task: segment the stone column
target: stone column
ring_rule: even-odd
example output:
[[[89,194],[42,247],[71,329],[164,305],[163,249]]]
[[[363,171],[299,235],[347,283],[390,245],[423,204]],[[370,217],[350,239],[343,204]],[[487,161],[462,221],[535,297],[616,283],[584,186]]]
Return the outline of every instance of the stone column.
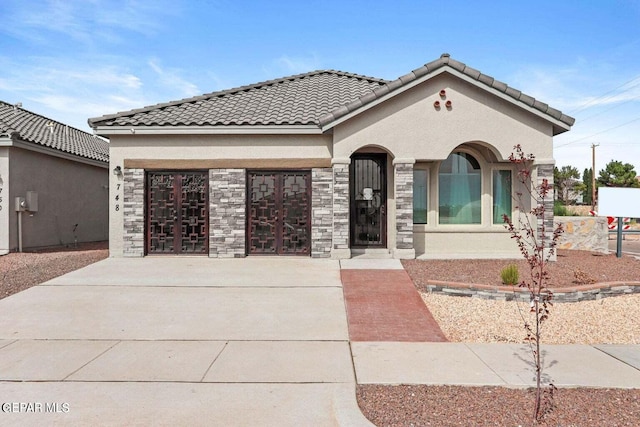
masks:
[[[311,247],[311,257],[316,258],[331,257],[333,227],[333,168],[314,168],[311,172]]]
[[[209,174],[209,256],[216,258],[238,258],[246,256],[246,171],[242,169],[210,169]]]
[[[395,201],[396,247],[392,249],[393,257],[399,259],[411,259],[415,258],[415,250],[413,244],[413,166],[415,163],[415,159],[402,159],[398,158],[393,160],[394,169],[395,197]]]
[[[538,219],[537,229],[540,242],[544,241],[546,249],[547,247],[548,249],[553,237],[554,227],[554,192],[553,188],[554,178],[553,174],[554,170],[554,163],[545,163],[536,164],[536,178],[532,185],[541,186],[545,179],[552,188],[550,192],[546,195],[544,203],[545,213],[544,218]],[[541,200],[539,200],[534,202],[534,207],[538,205]],[[555,260],[555,253],[550,260]],[[544,226],[544,236],[543,233],[543,224]]]
[[[333,225],[331,259],[343,259],[351,257],[349,236],[350,232],[349,213],[349,167],[351,160],[348,158],[338,158],[332,159],[333,179]]]
[[[123,174],[123,256],[128,257],[140,257],[144,256],[144,206],[145,202],[144,195],[144,169],[133,169],[125,168]]]

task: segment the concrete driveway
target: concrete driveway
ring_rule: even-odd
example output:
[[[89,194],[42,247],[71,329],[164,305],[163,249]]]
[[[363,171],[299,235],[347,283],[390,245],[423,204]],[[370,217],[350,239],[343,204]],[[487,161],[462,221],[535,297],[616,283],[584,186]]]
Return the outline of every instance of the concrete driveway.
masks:
[[[303,258],[254,258],[222,260],[203,258],[147,258],[139,259],[107,259],[0,301],[0,395],[2,399],[0,425],[298,425],[371,425],[359,411],[355,397],[355,383],[338,261]]]

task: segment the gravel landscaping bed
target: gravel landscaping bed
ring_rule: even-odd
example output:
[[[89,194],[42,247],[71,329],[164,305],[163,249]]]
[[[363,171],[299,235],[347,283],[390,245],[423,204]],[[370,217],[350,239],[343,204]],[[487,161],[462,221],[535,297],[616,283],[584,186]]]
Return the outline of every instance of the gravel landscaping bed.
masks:
[[[76,246],[64,247],[46,248],[35,251],[18,253],[11,253],[0,257],[0,299],[4,298],[33,286],[101,260],[108,257],[108,242],[95,242],[93,243],[81,243]]]
[[[532,426],[533,390],[498,387],[480,387],[401,385],[357,385],[357,398],[363,414],[378,426]],[[558,304],[552,307],[549,319],[543,326],[542,342],[549,344],[594,344],[599,343],[640,344],[640,294],[604,298],[600,300]],[[528,317],[528,305],[524,303],[486,300],[476,298],[448,296],[421,292],[423,299],[449,340],[456,342],[522,342],[525,335],[521,314]],[[541,423],[548,426],[640,426],[640,390],[616,389],[564,388],[555,393],[556,406]],[[612,255],[600,255],[582,251],[561,251],[556,262],[549,265],[551,288],[575,286],[575,271],[581,271],[597,282],[612,281],[640,281],[640,260],[627,256],[619,259]],[[402,263],[418,289],[423,291],[427,280],[436,280],[494,285],[501,285],[500,270],[512,261],[504,260],[407,260]],[[524,261],[517,261],[522,279],[528,268]]]

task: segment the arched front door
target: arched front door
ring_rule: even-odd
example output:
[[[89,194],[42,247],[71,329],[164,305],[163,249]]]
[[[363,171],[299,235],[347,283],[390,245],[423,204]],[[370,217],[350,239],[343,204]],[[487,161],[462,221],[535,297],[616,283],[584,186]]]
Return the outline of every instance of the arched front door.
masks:
[[[350,210],[350,235],[351,247],[360,248],[367,248],[372,247],[385,248],[387,243],[386,228],[387,219],[386,212],[387,208],[386,179],[386,154],[354,154],[352,158],[350,169],[350,199],[351,203]]]

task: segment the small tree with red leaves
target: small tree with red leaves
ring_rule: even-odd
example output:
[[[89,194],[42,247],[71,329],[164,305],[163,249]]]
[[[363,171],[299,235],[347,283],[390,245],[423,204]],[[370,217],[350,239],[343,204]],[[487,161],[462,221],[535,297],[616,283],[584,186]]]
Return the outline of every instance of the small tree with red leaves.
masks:
[[[517,179],[527,190],[526,197],[530,197],[531,203],[525,203],[525,193],[516,192],[517,206],[517,221],[505,214],[503,218],[506,227],[517,244],[520,251],[530,267],[530,274],[528,278],[521,281],[519,286],[528,289],[530,296],[530,310],[532,321],[522,316],[527,335],[525,339],[530,348],[535,370],[536,383],[534,411],[534,421],[539,422],[554,406],[553,398],[556,388],[551,382],[545,392],[542,387],[542,379],[543,367],[541,355],[541,325],[548,319],[554,293],[548,288],[549,278],[547,265],[555,254],[557,244],[563,230],[561,224],[556,225],[550,235],[544,220],[554,211],[547,208],[549,201],[553,202],[553,184],[543,178],[537,185],[533,181],[533,170],[534,156],[523,152],[520,145],[516,145],[508,160],[517,168]],[[531,205],[531,209],[527,212],[525,206]]]

